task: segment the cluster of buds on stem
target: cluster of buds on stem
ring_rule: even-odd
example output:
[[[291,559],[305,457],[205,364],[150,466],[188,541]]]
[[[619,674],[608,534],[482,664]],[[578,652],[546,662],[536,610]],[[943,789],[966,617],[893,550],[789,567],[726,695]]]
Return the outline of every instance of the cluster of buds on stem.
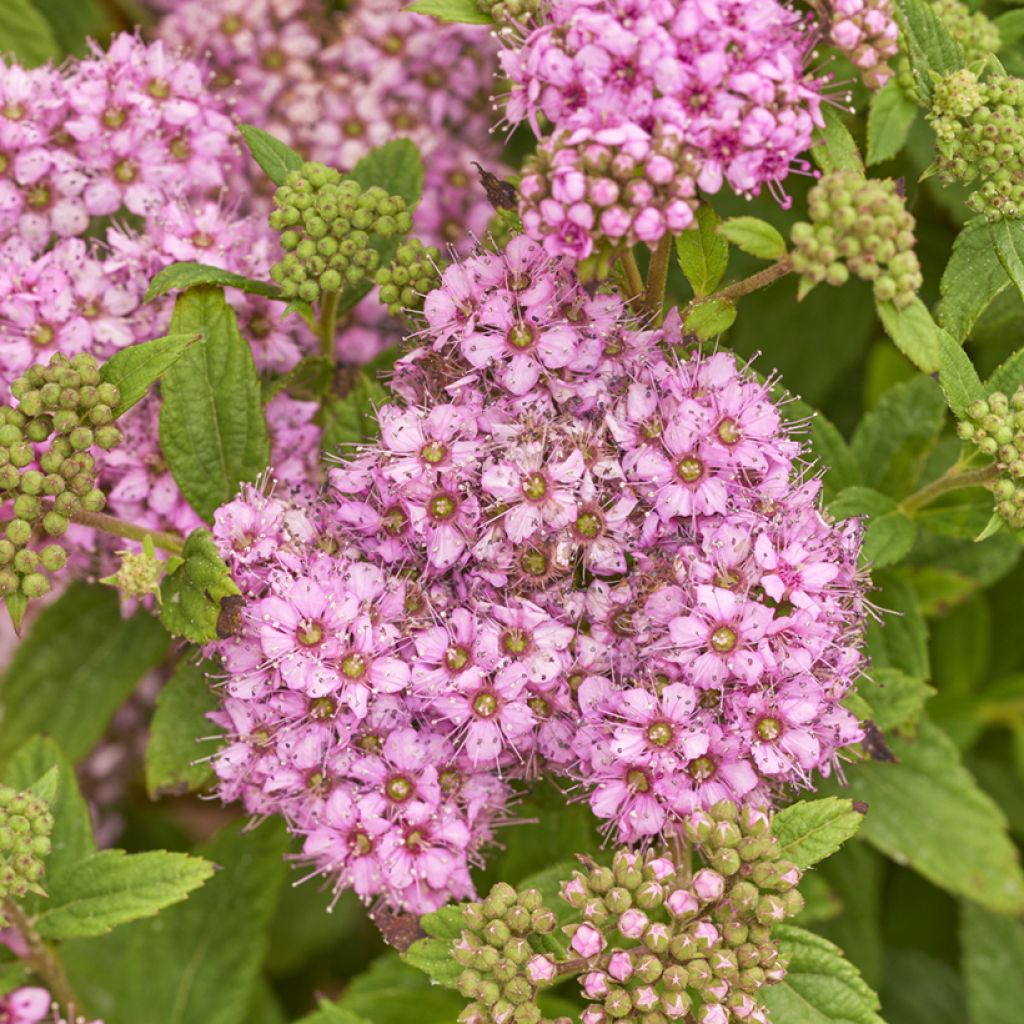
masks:
[[[436,246],[425,247],[419,238],[409,238],[399,246],[393,262],[387,267],[378,270],[375,279],[380,288],[380,299],[391,315],[414,314],[421,312],[426,294],[439,285],[444,264],[441,261],[440,251]]]
[[[830,7],[829,41],[844,53],[858,70],[865,85],[872,90],[878,90],[886,84],[892,75],[888,62],[897,52],[899,35],[890,0],[833,0]]]
[[[0,595],[22,594],[27,598],[40,597],[51,588],[44,571],[57,572],[65,565],[66,552],[57,542],[37,549],[31,545],[36,537],[60,538],[67,530],[70,519],[80,510],[99,513],[105,505],[105,495],[96,487],[96,462],[90,451],[95,445],[107,451],[120,443],[123,437],[113,422],[120,396],[117,386],[102,381],[95,358],[85,353],[70,358],[58,352],[46,366],[34,365],[10,387],[16,405],[0,407],[0,504],[9,505],[10,517],[5,520],[0,546]]]
[[[412,227],[412,215],[405,200],[376,186],[366,188],[332,168],[316,163],[307,163],[299,170],[290,172],[274,196],[275,209],[268,218],[271,228],[278,232],[285,257],[271,268],[272,279],[279,284],[285,297],[314,303],[325,293],[335,293],[347,285],[354,285],[374,274],[380,264],[380,254],[373,242],[407,234]]]
[[[499,24],[507,24],[526,25],[537,21],[543,5],[540,0],[477,0],[477,7],[494,21]]]
[[[465,929],[452,954],[465,968],[458,982],[461,993],[473,1001],[459,1019],[465,1024],[537,1024],[543,1019],[536,1000],[540,989],[571,974],[577,976],[587,1005],[581,1024],[661,1024],[682,1020],[699,1024],[727,1024],[731,1021],[767,1022],[756,993],[785,977],[785,963],[772,936],[773,926],[800,912],[804,903],[796,888],[801,872],[781,857],[768,812],[723,801],[691,818],[685,827],[687,850],[674,857],[619,849],[609,867],[589,862],[561,887],[573,921],[556,932],[556,915],[545,907],[537,889],[518,892],[502,883],[482,902],[464,906]],[[558,945],[562,932],[571,938],[567,950]]]
[[[928,119],[936,135],[938,175],[944,184],[959,182],[975,188],[966,202],[970,208],[992,220],[1018,217],[1024,204],[1024,80],[1003,75],[994,75],[983,81],[971,70],[961,69],[946,76],[935,84],[933,103]]]
[[[1024,528],[1024,385],[1009,397],[1001,392],[993,392],[987,399],[974,401],[967,410],[967,418],[959,422],[957,429],[961,439],[972,442],[985,454],[993,457],[999,474],[993,488],[998,514],[1014,529]]]
[[[45,871],[45,860],[51,849],[50,834],[55,823],[46,801],[28,791],[20,792],[6,785],[0,785],[0,900],[10,898],[19,899],[29,891],[41,892],[40,885]]]
[[[791,231],[794,270],[802,276],[800,295],[804,295],[821,282],[837,286],[844,284],[851,273],[872,283],[876,300],[892,302],[899,310],[911,304],[922,281],[919,263],[914,250],[914,217],[906,210],[904,198],[892,179],[865,179],[855,171],[836,171],[825,174],[808,195],[808,209],[811,221],[795,223]]]

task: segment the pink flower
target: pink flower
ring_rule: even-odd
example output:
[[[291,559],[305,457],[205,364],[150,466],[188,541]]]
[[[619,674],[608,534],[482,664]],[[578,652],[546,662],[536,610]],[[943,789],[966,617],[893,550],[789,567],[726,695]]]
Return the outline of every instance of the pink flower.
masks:
[[[585,923],[578,926],[572,937],[571,944],[572,949],[581,957],[589,958],[597,955],[605,948],[606,942],[604,935],[596,928],[589,924]]]

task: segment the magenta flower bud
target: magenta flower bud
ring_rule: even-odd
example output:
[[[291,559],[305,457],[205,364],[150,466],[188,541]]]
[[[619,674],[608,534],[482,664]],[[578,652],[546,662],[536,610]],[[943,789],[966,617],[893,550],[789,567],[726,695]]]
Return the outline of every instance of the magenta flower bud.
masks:
[[[675,174],[675,165],[669,158],[656,154],[649,158],[645,166],[645,175],[649,181],[663,185],[671,182]]]
[[[587,888],[583,880],[579,875],[575,875],[574,877],[563,884],[561,888],[561,896],[568,903],[575,908],[580,908],[588,897],[589,893]]]
[[[598,1005],[590,1005],[584,1009],[581,1015],[581,1024],[604,1024],[607,1020],[607,1015],[603,1007]]]
[[[664,212],[667,227],[674,233],[678,233],[690,227],[694,220],[693,210],[689,204],[680,200],[669,202]]]
[[[649,243],[658,241],[665,232],[664,221],[660,212],[652,207],[648,207],[638,214],[633,223],[633,229],[637,237],[641,241]]]
[[[543,176],[535,174],[529,174],[523,176],[519,186],[519,190],[521,197],[529,201],[534,201],[539,200],[544,197],[547,191],[547,187]]]
[[[729,1024],[729,1011],[720,1003],[706,1003],[700,1009],[697,1014],[697,1019],[700,1024]]]
[[[608,178],[599,178],[590,182],[589,189],[589,199],[595,206],[606,207],[612,205],[618,200],[620,193],[619,185],[613,180]]]
[[[665,903],[672,916],[678,919],[696,914],[699,909],[699,903],[691,891],[684,889],[677,889],[669,895]]]
[[[548,956],[536,955],[529,960],[526,965],[526,974],[530,981],[535,985],[550,981],[556,976],[556,965]]]
[[[699,947],[703,949],[710,949],[719,943],[720,939],[720,934],[718,928],[709,921],[699,921],[692,928],[691,932]]]
[[[631,223],[631,218],[628,212],[620,206],[614,206],[603,211],[600,218],[600,227],[602,234],[611,239],[621,238],[628,233]]]
[[[831,35],[832,40],[839,48],[849,51],[859,44],[863,35],[861,30],[852,20],[844,20],[832,24]]]
[[[549,198],[543,200],[540,204],[539,208],[541,216],[548,225],[552,226],[556,226],[562,223],[565,218],[565,214],[562,205],[554,199]]]
[[[583,976],[581,980],[582,989],[586,997],[590,999],[603,1000],[608,992],[608,975],[600,971],[592,971]]]
[[[572,205],[567,212],[568,219],[573,223],[582,228],[588,231],[592,228],[594,221],[594,213],[591,207],[585,202],[577,202]]]
[[[730,990],[729,982],[724,979],[716,979],[704,988],[703,993],[708,998],[719,1001],[724,1001]]]
[[[584,923],[577,928],[571,942],[571,946],[578,955],[584,958],[593,957],[602,951],[607,943],[601,932],[590,924]]]
[[[555,173],[552,178],[552,196],[560,202],[570,204],[582,200],[586,194],[587,180],[583,174],[577,171],[567,169]]]
[[[724,880],[721,875],[709,869],[702,869],[695,874],[691,884],[692,890],[700,900],[706,902],[715,901],[721,898],[724,891]]]
[[[627,982],[634,972],[632,957],[627,951],[618,951],[613,953],[608,962],[607,973],[614,979],[619,982]]]
[[[633,907],[620,916],[618,926],[620,933],[627,938],[638,939],[643,935],[648,925],[648,917],[644,912]]]
[[[633,990],[632,995],[633,1006],[642,1013],[646,1013],[653,1010],[658,1006],[659,1000],[658,994],[654,987],[650,985],[644,985]]]
[[[660,882],[674,875],[676,870],[675,865],[669,858],[660,857],[662,858],[655,858],[648,862],[647,867],[654,875],[655,879]]]

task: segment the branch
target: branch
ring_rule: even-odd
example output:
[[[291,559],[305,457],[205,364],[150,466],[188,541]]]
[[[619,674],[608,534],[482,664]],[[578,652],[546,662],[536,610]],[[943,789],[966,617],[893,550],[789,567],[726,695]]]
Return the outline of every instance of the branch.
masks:
[[[17,903],[8,898],[3,903],[3,914],[20,935],[28,948],[28,955],[23,958],[28,967],[45,982],[53,997],[65,1008],[69,1017],[73,1017],[75,1011],[81,1009],[81,1005],[60,962],[52,948],[47,945],[32,925],[31,921]]]

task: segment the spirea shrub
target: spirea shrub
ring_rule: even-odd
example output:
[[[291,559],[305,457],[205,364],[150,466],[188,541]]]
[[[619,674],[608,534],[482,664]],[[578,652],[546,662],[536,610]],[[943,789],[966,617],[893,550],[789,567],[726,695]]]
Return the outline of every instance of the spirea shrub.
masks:
[[[1024,506],[1024,228],[1020,228],[1022,32],[1015,12],[956,0],[416,0],[150,0],[10,0],[0,21],[0,395],[0,955],[0,1024],[387,1023],[420,1018],[439,1024],[914,1024],[923,1019],[1008,1022],[1021,1001],[1024,895],[1017,794],[1021,769],[1019,578]]]

